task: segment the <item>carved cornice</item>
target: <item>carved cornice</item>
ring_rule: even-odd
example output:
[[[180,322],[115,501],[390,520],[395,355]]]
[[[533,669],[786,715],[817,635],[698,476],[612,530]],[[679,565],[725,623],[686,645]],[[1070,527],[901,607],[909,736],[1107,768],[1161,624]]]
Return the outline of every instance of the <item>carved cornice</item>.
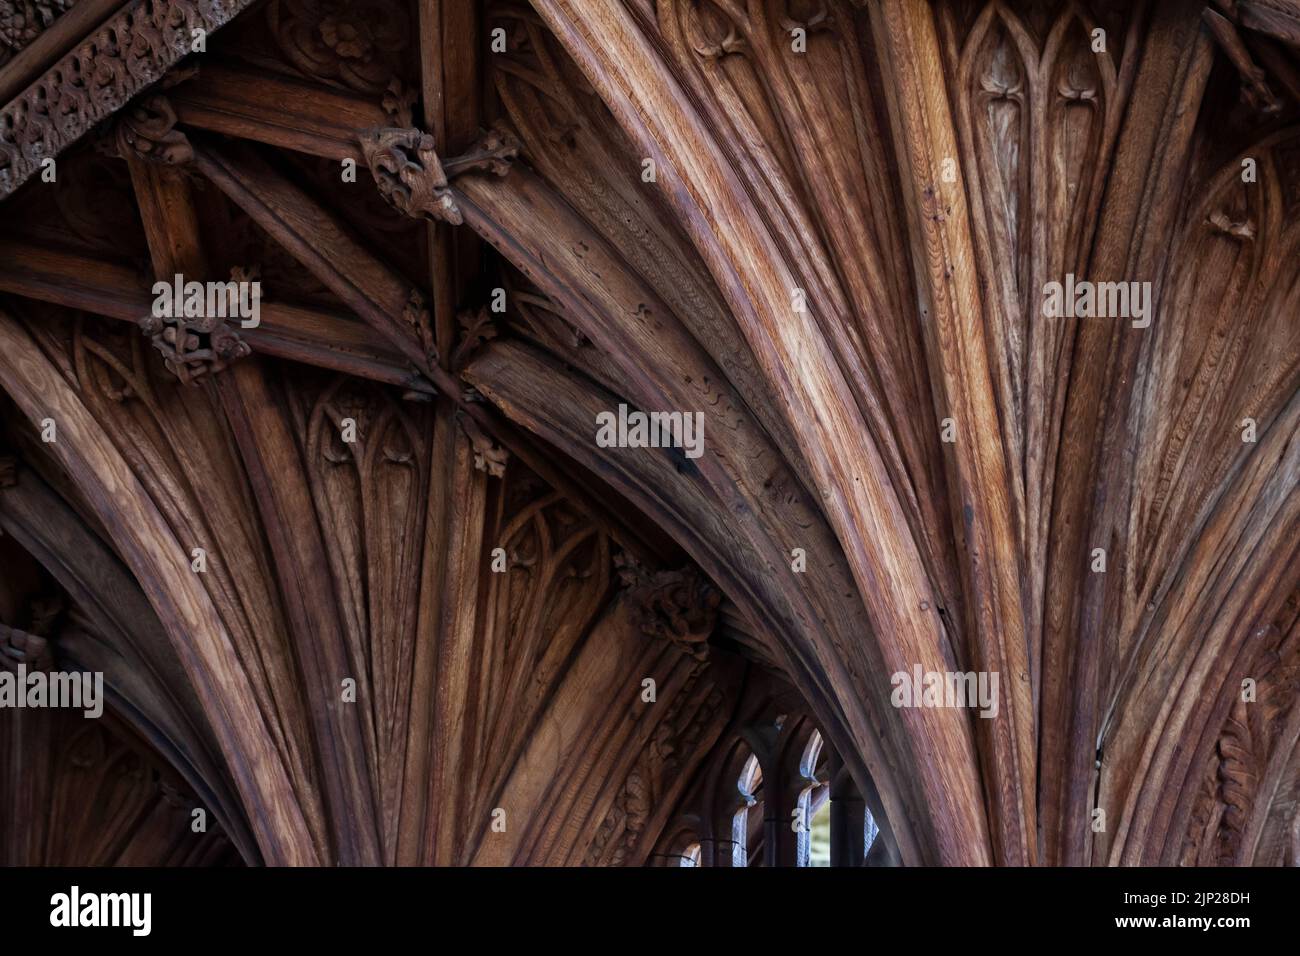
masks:
[[[212,34],[248,6],[251,0],[138,0],[109,19],[0,112],[0,197],[10,194],[37,170],[44,159],[57,155],[93,126],[121,109],[132,97],[163,77],[167,70],[191,51],[196,29]]]
[[[56,19],[72,7],[77,0],[3,0],[0,4],[0,64],[7,62],[13,55],[27,46],[45,31]]]

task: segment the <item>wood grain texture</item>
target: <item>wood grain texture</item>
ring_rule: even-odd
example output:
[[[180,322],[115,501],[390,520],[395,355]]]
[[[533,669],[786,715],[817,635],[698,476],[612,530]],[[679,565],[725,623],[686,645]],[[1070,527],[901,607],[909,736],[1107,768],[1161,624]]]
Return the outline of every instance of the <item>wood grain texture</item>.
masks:
[[[52,108],[0,127],[0,388],[0,516],[19,569],[0,591],[6,653],[103,662],[121,718],[220,820],[245,863],[392,865],[805,865],[809,839],[789,821],[829,802],[835,865],[1284,865],[1300,860],[1300,624],[1297,559],[1300,404],[1300,65],[1295,4],[998,0],[379,0],[363,6],[269,0],[225,25],[192,69],[113,79],[83,104],[51,55],[80,57],[116,8],[63,17],[0,70],[0,89],[44,90]],[[213,359],[173,354],[151,314],[153,278],[262,277],[261,327],[204,329]],[[598,444],[598,415],[626,411],[700,413],[702,450]],[[71,838],[94,859],[228,859],[168,832],[168,815],[139,812],[108,849]],[[898,706],[896,674],[998,676],[996,715],[968,706]],[[1052,315],[1044,308],[1053,282],[1134,285],[1141,313]],[[33,579],[58,588],[83,626],[46,638],[20,598]],[[76,731],[48,726],[46,752],[13,752],[45,792],[63,785],[56,744]],[[243,5],[151,0],[126,6],[209,22]],[[32,177],[36,145],[59,160],[56,181]],[[72,145],[89,118],[107,120],[95,144]],[[71,566],[77,541],[96,555],[88,571]],[[145,43],[143,75],[171,55]],[[206,548],[207,571],[190,570],[191,548]],[[29,815],[40,794],[10,786]]]

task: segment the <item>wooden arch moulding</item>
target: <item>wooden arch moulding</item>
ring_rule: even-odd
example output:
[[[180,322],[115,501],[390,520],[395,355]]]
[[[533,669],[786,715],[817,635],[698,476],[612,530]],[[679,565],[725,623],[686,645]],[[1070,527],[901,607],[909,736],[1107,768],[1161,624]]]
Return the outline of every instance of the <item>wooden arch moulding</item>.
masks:
[[[1300,860],[1300,3],[1215,0],[0,0],[0,675],[74,673],[103,678],[106,716],[0,710],[0,789],[14,809],[0,832],[0,860],[15,864],[733,866],[847,865],[1282,865]],[[77,807],[78,792],[99,794],[94,821]]]

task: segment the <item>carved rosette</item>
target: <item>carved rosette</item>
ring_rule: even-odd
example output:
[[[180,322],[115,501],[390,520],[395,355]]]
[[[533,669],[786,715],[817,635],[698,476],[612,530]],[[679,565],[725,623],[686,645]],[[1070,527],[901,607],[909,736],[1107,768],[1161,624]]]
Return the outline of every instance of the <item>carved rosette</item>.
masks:
[[[666,641],[697,661],[703,662],[707,657],[707,642],[715,627],[722,594],[694,567],[671,571],[650,572],[626,552],[616,558],[619,577],[625,591],[624,598],[631,607],[635,623],[647,636]]]
[[[409,16],[404,5],[374,0],[277,0],[267,6],[268,23],[279,47],[291,63],[305,74],[322,80],[339,82],[359,92],[372,93],[381,91],[402,66],[402,56],[413,35]]]

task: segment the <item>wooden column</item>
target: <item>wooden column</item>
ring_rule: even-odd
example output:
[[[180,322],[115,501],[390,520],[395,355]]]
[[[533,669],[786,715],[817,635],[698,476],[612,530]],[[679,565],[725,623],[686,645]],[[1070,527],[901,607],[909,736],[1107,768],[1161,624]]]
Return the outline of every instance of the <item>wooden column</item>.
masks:
[[[865,844],[867,819],[866,804],[851,776],[846,773],[842,762],[833,751],[829,756],[828,765],[830,780],[830,850],[832,867],[862,867],[865,862],[867,849]]]

